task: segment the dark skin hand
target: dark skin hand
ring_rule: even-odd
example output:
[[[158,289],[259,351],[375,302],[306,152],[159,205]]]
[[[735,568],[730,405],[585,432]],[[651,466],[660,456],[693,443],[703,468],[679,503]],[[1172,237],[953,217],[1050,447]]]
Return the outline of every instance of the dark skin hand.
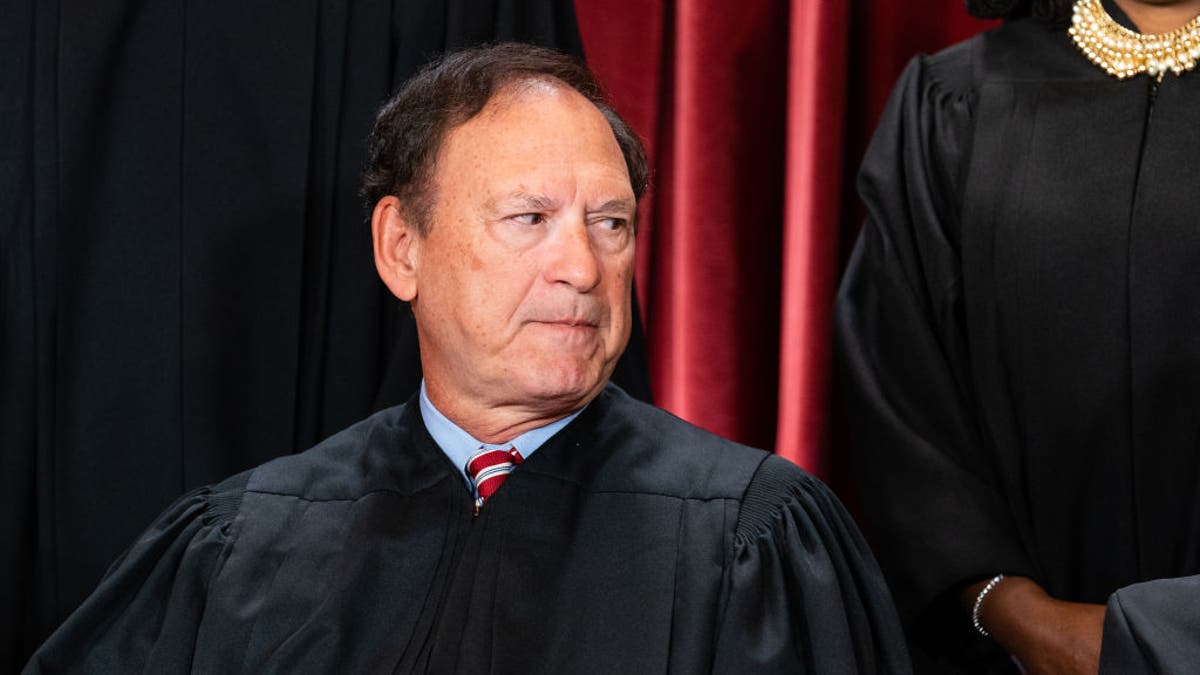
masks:
[[[1098,672],[1101,641],[1105,611],[1104,605],[1060,601],[1050,596],[1036,582],[1024,577],[1005,577],[985,598],[980,611],[980,621],[995,641],[1015,658],[1027,675],[1059,675],[1094,674]],[[986,579],[963,590],[960,600],[969,615],[979,594],[986,584]]]

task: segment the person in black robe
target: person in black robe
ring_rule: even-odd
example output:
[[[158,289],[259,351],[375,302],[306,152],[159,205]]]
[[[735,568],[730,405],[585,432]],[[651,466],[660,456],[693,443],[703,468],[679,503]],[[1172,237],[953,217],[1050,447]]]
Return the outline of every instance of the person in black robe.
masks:
[[[919,56],[904,70],[864,161],[858,184],[868,215],[838,296],[836,327],[868,534],[896,595],[918,672],[1013,672],[1015,655],[1030,672],[1075,672],[1069,665],[1049,666],[1042,658],[1077,658],[1094,671],[1101,643],[1105,601],[1118,589],[1143,581],[1200,573],[1200,342],[1193,338],[1200,330],[1200,192],[1194,188],[1200,160],[1200,72],[1116,78],[1089,61],[1068,33],[1069,3],[973,3],[1010,14],[1004,25],[932,56]],[[1121,7],[1152,14],[1181,10],[1182,4],[1103,0],[1102,9],[1127,30],[1137,26]],[[988,639],[976,632],[971,614],[977,606]],[[1006,575],[982,598],[988,580]]]
[[[604,102],[588,71],[571,58],[532,46],[508,44],[453,53],[413,79],[378,114],[363,189],[371,207],[377,271],[390,290],[414,308],[424,379],[418,396],[352,426],[302,454],[278,459],[177,500],[112,567],[98,588],[33,657],[25,672],[300,672],[908,673],[903,637],[883,579],[848,514],[826,487],[784,459],[721,439],[632,398],[607,381],[630,335],[636,201],[647,185],[646,160],[634,133]],[[475,451],[513,458],[487,477],[473,468]]]
[[[1194,670],[1200,662],[1200,583],[1200,575],[1181,578],[1156,580],[1135,584],[1116,591],[1110,598],[1106,609],[1103,647],[1099,671],[1115,675],[1139,673],[1186,673]]]
[[[95,586],[110,562],[155,515],[184,493],[284,454],[301,451],[358,419],[409,398],[421,380],[415,332],[409,308],[387,293],[374,272],[357,192],[366,136],[378,106],[432,56],[448,50],[505,39],[583,53],[571,0],[361,0],[327,3],[158,0],[154,2],[0,1],[0,310],[0,541],[0,673],[14,672]],[[614,377],[631,395],[650,400],[643,342],[638,326]]]

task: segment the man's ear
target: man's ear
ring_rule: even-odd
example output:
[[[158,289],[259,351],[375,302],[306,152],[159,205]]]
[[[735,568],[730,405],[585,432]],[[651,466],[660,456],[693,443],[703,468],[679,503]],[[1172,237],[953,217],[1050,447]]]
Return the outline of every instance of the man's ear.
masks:
[[[382,198],[375,206],[371,218],[375,263],[379,276],[394,295],[404,301],[411,301],[417,297],[417,274],[419,267],[420,236],[415,225],[403,213],[399,199],[393,195]]]

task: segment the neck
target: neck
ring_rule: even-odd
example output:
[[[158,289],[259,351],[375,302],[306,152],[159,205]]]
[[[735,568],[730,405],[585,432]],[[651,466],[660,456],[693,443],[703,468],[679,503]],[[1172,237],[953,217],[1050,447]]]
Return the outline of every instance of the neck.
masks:
[[[439,386],[437,380],[426,375],[426,394],[434,407],[460,428],[480,442],[492,444],[506,443],[526,432],[555,422],[577,411],[589,402],[594,395],[580,401],[555,401],[554,405],[543,408],[527,405],[499,404],[476,404],[468,397]]]
[[[1186,24],[1200,14],[1200,0],[1114,0],[1115,4],[1127,15],[1142,34],[1158,34],[1170,32]]]

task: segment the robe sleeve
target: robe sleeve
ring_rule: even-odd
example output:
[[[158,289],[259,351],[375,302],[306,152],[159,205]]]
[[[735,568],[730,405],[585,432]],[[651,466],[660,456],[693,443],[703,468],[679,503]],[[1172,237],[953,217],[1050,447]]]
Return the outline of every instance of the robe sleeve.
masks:
[[[241,474],[216,486],[201,488],[185,495],[169,507],[109,569],[95,590],[34,654],[22,673],[190,673],[194,648],[205,605],[209,585],[226,558],[233,541],[234,522],[248,474]]]
[[[734,674],[789,673],[878,673],[901,674],[911,672],[903,636],[886,584],[871,553],[844,507],[823,484],[783,458],[771,456],[761,464],[745,495],[736,528],[726,579],[724,606],[718,633],[713,672]]]
[[[859,177],[859,190],[868,214],[840,290],[836,310],[836,343],[845,392],[868,535],[895,593],[905,624],[933,617],[961,626],[970,625],[953,597],[964,584],[1000,573],[1037,577],[1004,492],[996,451],[985,439],[967,344],[960,237],[967,224],[958,222],[964,169],[970,150],[976,96],[970,78],[969,42],[934,57],[917,57],[904,71],[868,150]],[[939,629],[940,641],[949,633]]]
[[[1125,587],[1112,594],[1108,602],[1103,633],[1100,667],[1100,675],[1135,675],[1143,673],[1180,674],[1195,672],[1200,661],[1200,575],[1182,578],[1154,580]]]

